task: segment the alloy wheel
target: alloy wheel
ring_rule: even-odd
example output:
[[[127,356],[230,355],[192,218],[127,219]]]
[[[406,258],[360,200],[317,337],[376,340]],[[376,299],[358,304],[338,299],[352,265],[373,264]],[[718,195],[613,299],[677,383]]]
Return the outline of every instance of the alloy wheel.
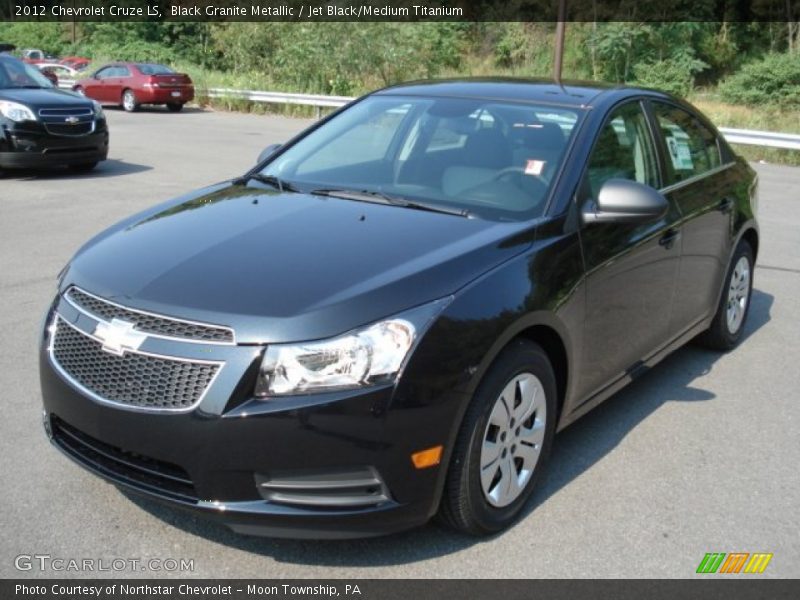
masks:
[[[123,106],[126,111],[130,112],[134,111],[136,107],[136,103],[134,94],[130,91],[126,91],[123,95]]]
[[[531,373],[523,373],[514,377],[505,387],[495,402],[485,430],[480,455],[480,473],[481,485],[485,499],[493,506],[500,508],[510,505],[520,496],[530,480],[540,456],[545,435],[545,426],[547,417],[545,391],[539,379]]]
[[[735,266],[730,279],[726,314],[728,331],[732,334],[737,333],[743,322],[749,300],[750,288],[751,270],[749,261],[746,256],[741,256]]]

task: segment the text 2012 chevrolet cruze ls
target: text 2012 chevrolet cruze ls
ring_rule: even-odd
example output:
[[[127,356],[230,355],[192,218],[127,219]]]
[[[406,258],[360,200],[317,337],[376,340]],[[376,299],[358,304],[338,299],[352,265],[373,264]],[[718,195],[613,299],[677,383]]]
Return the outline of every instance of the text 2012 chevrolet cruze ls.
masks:
[[[149,209],[103,232],[80,249],[62,275],[40,342],[45,426],[54,444],[77,462],[122,487],[218,518],[238,532],[279,536],[342,537],[384,533],[422,524],[438,512],[454,527],[477,535],[496,532],[513,521],[535,488],[555,434],[673,350],[698,335],[713,348],[731,349],[742,336],[758,249],[756,176],[702,115],[669,95],[647,90],[527,81],[486,80],[418,83],[389,88],[364,97],[264,156],[252,172]]]

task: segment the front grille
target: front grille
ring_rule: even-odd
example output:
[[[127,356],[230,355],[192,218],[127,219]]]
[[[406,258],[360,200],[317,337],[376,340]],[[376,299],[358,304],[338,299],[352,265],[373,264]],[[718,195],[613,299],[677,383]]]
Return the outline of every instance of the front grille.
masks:
[[[56,325],[51,342],[51,358],[65,374],[99,400],[139,409],[176,410],[188,410],[199,403],[220,368],[220,364],[174,359],[130,352],[117,356],[103,350],[100,342],[73,327],[56,316]]]
[[[141,311],[124,307],[87,293],[77,288],[73,287],[68,290],[66,297],[72,304],[98,318],[107,321],[117,318],[134,324],[137,330],[165,337],[209,343],[234,343],[234,331],[226,327],[197,323],[170,317],[155,315]]]
[[[192,480],[186,471],[176,465],[151,458],[113,446],[97,440],[69,425],[54,415],[50,415],[50,429],[53,440],[62,450],[84,465],[112,479],[140,488],[172,497],[181,500],[197,502],[198,498]]]
[[[92,109],[84,107],[70,107],[66,108],[45,108],[39,110],[39,116],[48,119],[60,119],[62,120],[68,117],[85,117],[94,115]]]
[[[72,124],[64,123],[45,123],[45,127],[48,132],[53,135],[64,136],[81,136],[93,133],[94,129],[94,121],[86,122]]]

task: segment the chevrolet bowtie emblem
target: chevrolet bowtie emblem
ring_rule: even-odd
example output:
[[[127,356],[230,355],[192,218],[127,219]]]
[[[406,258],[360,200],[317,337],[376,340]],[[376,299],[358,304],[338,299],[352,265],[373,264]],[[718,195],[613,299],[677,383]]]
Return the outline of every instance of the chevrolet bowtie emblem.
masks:
[[[65,122],[69,124],[75,124],[79,122],[81,120],[77,117],[74,116],[70,116],[65,118]]]
[[[114,318],[110,323],[104,322],[99,322],[94,331],[94,336],[101,341],[103,350],[117,356],[123,356],[126,351],[135,351],[140,347],[147,337],[147,335],[134,329],[134,324],[126,321]]]

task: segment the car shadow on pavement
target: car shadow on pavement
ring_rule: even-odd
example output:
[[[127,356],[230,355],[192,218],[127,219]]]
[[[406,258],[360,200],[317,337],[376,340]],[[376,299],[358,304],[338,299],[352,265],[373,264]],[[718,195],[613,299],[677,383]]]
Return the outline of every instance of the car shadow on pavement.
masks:
[[[73,171],[65,167],[45,170],[29,170],[29,169],[5,172],[4,180],[12,180],[23,181],[56,179],[83,180],[105,178],[133,174],[154,169],[152,166],[132,163],[117,159],[108,159],[98,164],[94,170],[84,172]]]
[[[716,400],[716,394],[692,385],[697,378],[709,373],[722,354],[690,344],[673,353],[654,368],[559,434],[556,438],[546,476],[520,520],[527,518],[534,510],[611,451],[641,422],[667,402],[702,402]],[[270,557],[279,562],[320,566],[380,566],[410,563],[453,553],[471,546],[489,542],[505,535],[513,535],[515,526],[496,536],[480,539],[454,533],[433,522],[415,530],[383,537],[358,540],[330,541],[289,540],[240,536],[221,525],[127,492],[122,493],[142,509],[170,525],[217,543],[240,550]],[[754,289],[743,342],[770,321],[770,312],[774,299],[772,295]]]

